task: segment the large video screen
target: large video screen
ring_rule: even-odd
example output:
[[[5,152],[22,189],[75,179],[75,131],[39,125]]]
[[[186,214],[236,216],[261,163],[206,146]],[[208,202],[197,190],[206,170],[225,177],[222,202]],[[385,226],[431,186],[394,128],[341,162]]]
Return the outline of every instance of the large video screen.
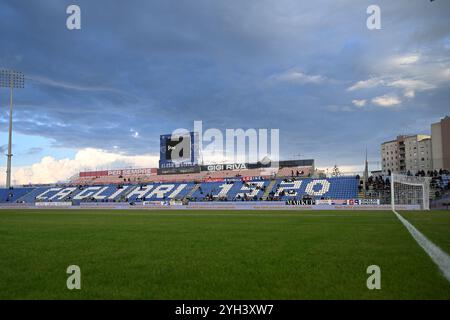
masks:
[[[179,159],[187,161],[191,160],[191,143],[192,143],[190,135],[182,136],[181,137],[175,138],[168,137],[165,142],[165,160],[175,160]]]
[[[196,147],[195,138],[195,134],[192,132],[180,135],[166,134],[160,136],[160,156],[159,167],[164,168],[185,167],[196,166],[198,162],[197,157],[198,152]]]

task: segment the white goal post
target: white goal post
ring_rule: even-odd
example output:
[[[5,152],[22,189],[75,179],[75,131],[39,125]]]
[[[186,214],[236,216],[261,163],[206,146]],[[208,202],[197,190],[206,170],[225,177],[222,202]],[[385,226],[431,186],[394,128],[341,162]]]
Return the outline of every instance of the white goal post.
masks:
[[[429,210],[429,202],[430,184],[431,178],[427,177],[421,177],[404,175],[400,174],[392,173],[391,176],[391,206],[393,211],[397,210],[396,209],[396,205],[418,205],[423,210]]]

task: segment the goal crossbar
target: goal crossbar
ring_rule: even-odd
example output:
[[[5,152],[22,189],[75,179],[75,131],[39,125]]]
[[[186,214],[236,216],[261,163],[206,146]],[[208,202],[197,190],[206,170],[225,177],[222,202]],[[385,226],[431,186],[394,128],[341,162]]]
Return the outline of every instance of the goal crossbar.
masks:
[[[393,173],[391,176],[391,202],[392,210],[396,210],[396,205],[419,205],[422,210],[429,210],[429,200],[430,184],[431,178],[427,177],[421,177],[405,175]]]

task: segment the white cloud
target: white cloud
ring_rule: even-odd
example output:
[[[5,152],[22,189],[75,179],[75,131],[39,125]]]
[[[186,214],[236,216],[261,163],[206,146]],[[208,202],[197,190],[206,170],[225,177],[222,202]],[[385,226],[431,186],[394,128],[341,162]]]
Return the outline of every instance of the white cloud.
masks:
[[[355,105],[357,107],[362,107],[366,105],[366,100],[364,99],[360,100],[354,99],[356,100],[352,100],[353,105]]]
[[[393,95],[384,95],[382,96],[376,97],[372,99],[372,103],[378,106],[383,107],[392,107],[401,104],[401,101],[397,96]]]
[[[395,65],[407,65],[417,63],[415,62],[419,61],[420,57],[418,54],[412,54],[410,55],[398,56],[393,58],[392,60]]]
[[[392,79],[387,77],[383,78],[370,78],[366,80],[359,81],[346,90],[350,91],[362,89],[373,88],[379,86],[391,87],[395,88],[402,89],[402,93],[404,97],[410,99],[414,98],[417,92],[434,89],[437,87],[435,85],[423,80],[407,78],[402,78]],[[372,100],[373,103],[379,106],[387,107],[397,105],[401,103],[400,99],[396,96],[385,96],[377,97]],[[360,107],[365,105],[365,100],[353,100],[352,102],[355,106]],[[401,94],[399,91],[397,94]]]
[[[291,69],[277,75],[272,76],[271,78],[277,81],[288,82],[300,84],[304,84],[309,83],[317,84],[321,83],[327,79],[323,76],[319,75],[310,75],[303,73],[303,72],[296,69]]]
[[[78,151],[73,159],[66,158],[62,159],[56,159],[50,156],[43,157],[41,161],[30,166],[13,168],[12,177],[12,182],[18,185],[32,183],[54,183],[60,181],[64,181],[75,175],[81,171],[88,170],[103,170],[116,168],[139,167],[157,167],[159,155],[149,155],[131,156],[118,153],[114,153],[98,149],[88,148]],[[1,181],[5,180],[4,168],[1,168],[0,177]]]
[[[375,87],[380,85],[384,83],[384,80],[379,78],[370,78],[366,80],[364,80],[358,81],[358,82],[346,89],[349,91],[352,91],[362,89],[366,89]]]
[[[422,80],[408,79],[401,79],[397,80],[391,81],[387,83],[388,86],[400,88],[404,89],[421,91],[426,90],[434,89],[436,87],[435,86],[426,82]]]
[[[393,80],[386,77],[387,78],[370,78],[366,80],[362,80],[347,88],[348,91],[352,91],[356,90],[363,89],[373,88],[381,85],[389,87],[401,88],[404,89],[420,91],[434,89],[436,88],[436,86],[427,82],[423,80],[414,79],[406,78],[398,78]]]
[[[133,129],[130,129],[131,134],[132,132],[132,137],[134,138],[138,138],[139,136],[139,132]]]
[[[330,105],[326,108],[331,112],[351,112],[355,110],[348,106],[340,106],[334,105]]]
[[[343,106],[341,109],[341,111],[345,112],[349,112],[353,111],[351,107],[347,106]]]
[[[90,86],[80,85],[52,79],[46,77],[35,75],[31,75],[27,77],[29,80],[37,82],[41,84],[56,87],[73,90],[84,91],[100,91],[111,92],[121,94],[125,93],[114,88],[99,86]]]
[[[404,92],[404,96],[407,98],[414,98],[415,96],[415,91],[413,90],[405,90]]]
[[[441,75],[443,78],[450,79],[450,68],[447,68],[441,71]]]

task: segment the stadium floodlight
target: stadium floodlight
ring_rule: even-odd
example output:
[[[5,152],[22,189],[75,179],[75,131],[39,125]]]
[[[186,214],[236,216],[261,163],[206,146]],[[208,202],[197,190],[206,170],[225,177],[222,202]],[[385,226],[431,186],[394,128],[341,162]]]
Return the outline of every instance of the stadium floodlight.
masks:
[[[393,173],[391,175],[391,206],[393,211],[396,212],[396,205],[419,205],[422,210],[429,210],[429,202],[430,184],[431,178],[428,177],[412,176],[405,175]]]
[[[10,100],[9,123],[9,128],[8,149],[7,160],[6,183],[6,187],[9,188],[11,187],[11,170],[12,148],[12,125],[13,103],[13,88],[24,88],[24,73],[12,70],[0,70],[0,87],[10,88]]]

